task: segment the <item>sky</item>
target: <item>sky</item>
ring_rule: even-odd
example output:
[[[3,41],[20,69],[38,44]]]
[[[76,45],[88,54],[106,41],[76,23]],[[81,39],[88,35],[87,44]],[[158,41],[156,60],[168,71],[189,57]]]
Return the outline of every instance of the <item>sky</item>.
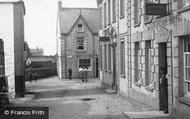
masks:
[[[37,48],[35,47],[43,48],[44,50],[44,54],[47,55],[55,55],[56,53],[56,28],[57,8],[57,2],[60,0],[23,0],[25,3],[26,12],[25,19],[25,39],[27,42],[30,48]],[[90,7],[95,8],[97,7],[96,0],[62,0],[63,7]]]

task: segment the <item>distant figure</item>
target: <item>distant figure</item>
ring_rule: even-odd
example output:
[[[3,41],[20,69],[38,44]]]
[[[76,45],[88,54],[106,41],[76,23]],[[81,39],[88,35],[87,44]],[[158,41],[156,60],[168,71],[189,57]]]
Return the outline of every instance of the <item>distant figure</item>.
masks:
[[[32,72],[29,72],[29,81],[32,82],[32,78],[33,78]]]
[[[37,81],[37,73],[35,71],[34,75],[34,79],[36,83]]]
[[[161,103],[162,110],[165,112],[163,113],[168,113],[168,81],[166,77],[167,73],[166,69],[164,68],[161,69],[160,85],[160,92],[162,104]]]
[[[84,70],[85,82],[87,82],[87,77],[88,69],[86,67]]]
[[[69,78],[71,81],[72,77],[72,69],[70,68],[68,70]]]

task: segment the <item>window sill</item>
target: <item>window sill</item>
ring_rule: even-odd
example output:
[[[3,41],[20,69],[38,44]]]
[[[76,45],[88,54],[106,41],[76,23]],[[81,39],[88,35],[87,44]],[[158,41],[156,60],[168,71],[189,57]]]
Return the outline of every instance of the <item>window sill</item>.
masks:
[[[179,102],[184,104],[190,106],[190,96],[187,96],[179,98]]]
[[[76,52],[86,52],[86,50],[76,50]]]
[[[178,10],[177,12],[178,14],[186,11],[190,10],[190,6],[185,6],[187,7],[184,7]]]
[[[77,31],[77,33],[84,33],[84,31]]]
[[[145,89],[151,92],[153,92],[153,87],[151,86],[146,86]]]
[[[139,23],[135,23],[134,26],[135,27],[141,26],[140,25],[140,21]]]
[[[134,85],[140,87],[141,87],[141,84],[138,82],[134,82]]]
[[[152,20],[145,20],[144,23],[146,25],[152,23]]]
[[[119,17],[121,18],[119,19],[122,19],[126,16],[123,15]]]
[[[109,71],[107,72],[111,74],[112,73],[110,69]]]
[[[116,21],[116,19],[112,20],[112,23],[115,23]]]

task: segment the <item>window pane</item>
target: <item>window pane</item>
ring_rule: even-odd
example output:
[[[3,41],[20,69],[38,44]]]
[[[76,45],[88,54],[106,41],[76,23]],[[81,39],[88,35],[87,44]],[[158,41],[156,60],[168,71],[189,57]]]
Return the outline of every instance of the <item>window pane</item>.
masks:
[[[189,37],[185,37],[184,42],[184,52],[190,52],[190,41]]]
[[[119,73],[124,74],[125,72],[125,52],[124,41],[121,42],[120,51],[120,64],[121,70],[120,68],[121,72]]]
[[[186,67],[190,67],[190,54],[186,54],[185,57],[185,65]]]
[[[108,47],[108,70],[111,71],[111,44],[109,44]]]
[[[86,68],[90,68],[91,64],[91,60],[89,59],[79,59],[79,67]]]
[[[134,16],[135,20],[134,18],[134,24],[138,24],[139,22],[139,8],[138,10],[139,6],[139,2],[138,4],[139,1],[138,0],[134,0]]]
[[[116,18],[116,0],[112,0],[112,8],[113,12],[112,10],[113,16],[112,14],[113,20],[113,22]]]
[[[84,38],[77,38],[77,50],[84,50]]]
[[[185,68],[185,75],[186,73],[185,77],[186,79],[184,80],[190,81],[190,68]]]
[[[186,82],[186,92],[189,93],[190,93],[190,83],[188,82]]]

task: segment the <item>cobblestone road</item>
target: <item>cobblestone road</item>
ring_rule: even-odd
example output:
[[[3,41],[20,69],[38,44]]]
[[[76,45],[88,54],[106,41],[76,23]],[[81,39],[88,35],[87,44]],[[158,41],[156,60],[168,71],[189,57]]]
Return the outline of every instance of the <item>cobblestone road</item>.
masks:
[[[80,80],[72,80],[60,79],[56,77],[52,77],[48,78],[42,79],[37,82],[28,83],[27,81],[26,86],[28,93],[25,98],[21,99],[17,99],[12,102],[16,106],[48,106],[50,113],[50,119],[126,119],[122,112],[129,111],[134,111],[151,110],[151,108],[138,102],[132,100],[122,96],[118,94],[107,94],[104,90],[99,88],[100,82],[96,79],[89,79],[89,82],[85,83]],[[34,97],[31,99],[27,97]]]

